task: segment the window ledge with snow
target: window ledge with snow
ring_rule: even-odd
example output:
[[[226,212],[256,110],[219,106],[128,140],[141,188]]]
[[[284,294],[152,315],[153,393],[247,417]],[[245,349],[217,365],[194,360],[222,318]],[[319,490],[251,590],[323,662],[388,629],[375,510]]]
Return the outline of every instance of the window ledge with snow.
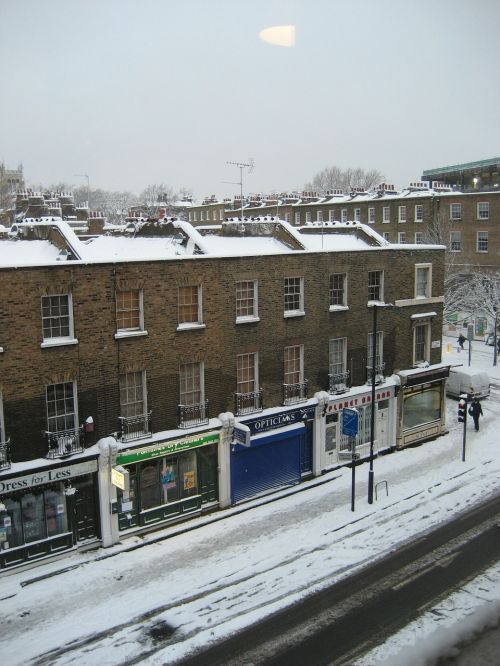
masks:
[[[338,311],[347,311],[349,310],[349,306],[333,305],[329,307],[329,311],[331,312]]]
[[[121,330],[115,333],[114,337],[118,340],[121,339],[135,337],[140,337],[148,335],[148,330]]]
[[[236,324],[242,324],[247,323],[258,322],[260,321],[260,317],[256,316],[249,316],[245,317],[237,317],[236,320]]]
[[[179,331],[190,330],[205,329],[206,325],[203,323],[183,323],[178,325],[176,330]]]
[[[284,318],[288,318],[305,316],[305,311],[301,310],[297,310],[293,311],[285,311],[284,314]]]
[[[44,339],[40,346],[42,348],[59,347],[61,346],[74,345],[78,344],[78,339],[67,337],[60,337],[58,338],[54,338]]]

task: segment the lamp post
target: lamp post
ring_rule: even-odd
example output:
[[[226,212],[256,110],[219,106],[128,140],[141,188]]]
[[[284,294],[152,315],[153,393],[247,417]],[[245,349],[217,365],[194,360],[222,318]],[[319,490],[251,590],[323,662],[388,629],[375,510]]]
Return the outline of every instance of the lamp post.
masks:
[[[369,464],[368,487],[368,503],[373,504],[374,482],[374,468],[373,470],[374,454],[375,422],[376,366],[377,344],[377,308],[393,309],[399,307],[390,303],[383,303],[371,302],[368,307],[373,307],[372,360],[371,393],[370,435],[370,449]]]

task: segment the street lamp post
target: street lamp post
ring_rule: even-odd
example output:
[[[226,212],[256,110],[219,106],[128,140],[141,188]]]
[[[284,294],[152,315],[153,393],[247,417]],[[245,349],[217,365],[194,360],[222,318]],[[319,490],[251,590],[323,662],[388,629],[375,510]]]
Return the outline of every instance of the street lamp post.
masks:
[[[374,471],[373,467],[374,457],[374,443],[375,421],[375,390],[376,382],[375,371],[376,361],[377,339],[377,304],[373,303],[373,318],[372,351],[371,403],[370,428],[370,453],[369,464],[368,487],[368,503],[373,504],[374,476]]]

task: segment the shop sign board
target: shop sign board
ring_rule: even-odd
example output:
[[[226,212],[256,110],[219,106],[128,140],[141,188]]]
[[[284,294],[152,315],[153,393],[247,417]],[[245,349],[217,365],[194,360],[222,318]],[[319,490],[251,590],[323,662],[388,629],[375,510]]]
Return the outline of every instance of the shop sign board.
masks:
[[[243,423],[239,423],[234,426],[233,438],[235,443],[240,444],[247,447],[250,447],[251,432],[249,427]]]
[[[63,481],[68,479],[97,471],[97,461],[96,459],[68,466],[54,468],[40,469],[27,475],[6,479],[0,479],[0,493],[6,493],[25,489],[36,486]]]
[[[0,527],[0,542],[4,542],[7,541],[7,532],[6,528],[2,527]]]
[[[125,451],[117,455],[117,463],[120,465],[134,463],[153,458],[161,457],[186,450],[218,442],[219,438],[219,433],[210,433],[212,434],[196,435],[178,440],[163,442],[140,449]]]
[[[128,492],[129,490],[129,479],[130,475],[128,470],[120,466],[116,466],[111,469],[111,483],[122,490]]]
[[[301,408],[263,416],[256,419],[249,420],[245,420],[246,425],[249,427],[252,434],[258,434],[267,431],[302,422],[306,419],[313,419],[317,405],[310,405]]]
[[[355,437],[358,433],[358,426],[359,414],[356,409],[344,408],[342,412],[342,434],[351,437]]]

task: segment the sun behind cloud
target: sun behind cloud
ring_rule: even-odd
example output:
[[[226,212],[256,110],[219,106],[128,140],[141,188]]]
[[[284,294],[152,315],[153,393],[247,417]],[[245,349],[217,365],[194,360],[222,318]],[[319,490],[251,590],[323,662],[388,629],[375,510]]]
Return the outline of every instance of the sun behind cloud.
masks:
[[[287,25],[285,26],[277,26],[266,28],[260,31],[259,36],[263,41],[274,45],[286,47],[291,47],[295,46],[295,36],[296,30],[294,25]]]

